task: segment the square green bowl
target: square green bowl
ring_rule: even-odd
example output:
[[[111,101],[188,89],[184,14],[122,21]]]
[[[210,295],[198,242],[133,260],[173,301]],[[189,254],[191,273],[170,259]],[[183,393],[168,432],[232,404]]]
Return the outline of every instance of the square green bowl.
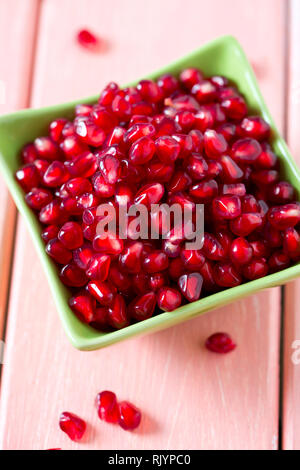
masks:
[[[79,103],[95,103],[98,97],[92,97],[79,101],[35,110],[31,109],[0,117],[0,167],[19,210],[23,215],[26,221],[47,276],[60,317],[66,332],[73,346],[81,350],[94,350],[137,335],[157,331],[175,325],[204,313],[232,302],[262,289],[277,286],[298,277],[300,273],[300,263],[282,271],[209,296],[198,301],[184,306],[172,312],[164,313],[114,332],[102,333],[80,322],[68,306],[69,293],[59,279],[55,265],[46,254],[44,244],[40,236],[41,228],[35,215],[24,202],[24,193],[14,179],[14,174],[19,166],[19,152],[23,145],[37,137],[46,133],[50,121],[57,117],[73,118],[74,106]],[[299,198],[300,180],[300,173],[284,141],[279,134],[263,99],[251,67],[241,47],[235,38],[229,36],[225,36],[208,43],[194,52],[150,75],[145,78],[156,79],[161,75],[168,72],[177,75],[185,67],[198,67],[207,75],[222,74],[229,78],[238,86],[239,90],[246,98],[250,112],[259,114],[271,125],[273,138],[273,146],[281,161],[282,176],[296,188]]]

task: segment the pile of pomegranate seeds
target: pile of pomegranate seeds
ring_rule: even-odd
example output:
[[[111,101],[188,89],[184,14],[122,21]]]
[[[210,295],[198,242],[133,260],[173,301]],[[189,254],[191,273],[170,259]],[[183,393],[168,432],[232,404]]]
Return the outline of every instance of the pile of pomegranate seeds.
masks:
[[[70,307],[81,320],[102,331],[124,328],[131,323],[149,318],[160,311],[171,311],[182,305],[226,288],[233,287],[283,269],[300,259],[300,207],[291,184],[280,179],[280,162],[270,146],[270,127],[260,116],[249,116],[246,102],[235,87],[223,76],[204,77],[201,71],[191,68],[182,71],[179,78],[166,74],[155,81],[141,80],[135,88],[120,89],[116,83],[109,83],[102,92],[96,105],[82,104],[76,106],[74,121],[59,118],[50,123],[48,136],[42,136],[24,146],[21,153],[23,165],[16,173],[16,178],[25,192],[28,205],[34,210],[43,226],[42,236],[48,254],[57,264],[62,282],[71,289]],[[167,227],[163,214],[158,217],[151,215],[151,221],[160,235],[159,239],[135,239],[136,230],[128,228],[126,239],[109,231],[104,238],[96,229],[101,217],[97,213],[98,206],[105,203],[115,210],[142,203],[149,209],[154,204],[178,204],[194,211],[197,204],[205,204],[205,222],[204,245],[200,250],[189,250],[177,227]]]
[[[206,348],[211,351],[216,353],[223,354],[230,352],[236,348],[236,345],[231,338],[227,333],[216,333],[208,337],[205,343]]]
[[[142,416],[140,410],[131,403],[127,401],[118,402],[115,393],[108,391],[102,391],[97,395],[96,400],[96,405],[98,413],[99,418],[109,423],[118,424],[125,430],[129,430],[131,431],[137,428],[141,421]]]

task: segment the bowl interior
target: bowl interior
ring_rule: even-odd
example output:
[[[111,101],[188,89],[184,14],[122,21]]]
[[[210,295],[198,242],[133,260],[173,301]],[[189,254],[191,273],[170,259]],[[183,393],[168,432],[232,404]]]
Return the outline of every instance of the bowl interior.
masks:
[[[57,117],[72,118],[75,104],[96,102],[97,97],[92,97],[74,102],[36,110],[32,109],[0,117],[0,165],[10,190],[19,209],[25,218],[48,278],[56,305],[68,336],[74,346],[79,349],[88,350],[96,349],[135,335],[159,330],[176,324],[245,296],[263,288],[275,286],[286,282],[300,275],[300,264],[296,265],[278,273],[209,296],[196,302],[184,306],[173,312],[161,314],[144,321],[111,333],[101,333],[79,321],[68,306],[69,292],[60,281],[57,272],[57,268],[45,252],[43,242],[40,236],[41,228],[33,212],[29,209],[24,200],[24,194],[14,179],[14,173],[19,166],[19,152],[23,145],[37,137],[46,133],[50,121]],[[262,115],[271,126],[273,134],[273,145],[282,162],[282,175],[295,186],[299,198],[300,182],[300,173],[293,160],[285,143],[279,134],[263,100],[250,65],[237,41],[229,35],[206,44],[198,50],[160,70],[145,77],[154,79],[167,72],[177,75],[183,68],[194,66],[202,69],[205,75],[221,74],[233,81],[246,98],[250,112]]]

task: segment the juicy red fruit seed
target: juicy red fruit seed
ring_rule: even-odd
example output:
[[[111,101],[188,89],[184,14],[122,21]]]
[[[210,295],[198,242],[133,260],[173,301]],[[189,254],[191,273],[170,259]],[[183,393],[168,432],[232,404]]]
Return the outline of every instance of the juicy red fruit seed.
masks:
[[[76,415],[72,413],[68,412],[64,412],[60,414],[59,423],[60,429],[68,435],[70,439],[74,441],[81,440],[86,430],[86,422]]]
[[[217,219],[227,219],[229,220],[234,219],[241,214],[241,202],[238,196],[231,195],[227,196],[226,195],[214,199],[212,209],[213,209],[213,213]]]
[[[83,29],[78,32],[77,36],[77,40],[79,44],[85,48],[92,50],[97,50],[99,46],[100,42],[98,38],[92,33],[88,30],[87,29]]]
[[[34,210],[40,210],[46,205],[50,203],[53,198],[52,193],[46,189],[40,188],[34,188],[26,195],[25,199],[27,204]]]
[[[82,246],[83,242],[83,235],[81,227],[78,223],[74,222],[66,222],[61,228],[58,234],[58,238],[64,246],[70,250],[73,250]]]
[[[129,154],[129,158],[132,163],[136,165],[141,165],[146,163],[150,161],[154,155],[156,147],[154,142],[151,138],[147,137],[142,137],[134,143],[130,149]]]
[[[271,224],[274,228],[279,230],[283,230],[287,228],[293,227],[300,222],[300,204],[294,203],[273,207],[268,214],[268,218]]]
[[[128,401],[123,401],[118,404],[119,410],[119,419],[118,421],[120,426],[125,430],[129,430],[131,431],[137,428],[140,424],[142,416],[140,410]]]
[[[87,286],[89,292],[101,305],[105,306],[109,306],[113,303],[115,295],[115,288],[112,287],[109,283],[97,280],[93,280],[95,281],[90,281]]]
[[[116,394],[110,391],[103,391],[98,393],[96,397],[96,406],[99,418],[107,422],[117,424],[119,419],[119,409]]]
[[[238,163],[247,164],[253,164],[260,154],[262,150],[260,144],[256,140],[249,138],[244,138],[246,139],[241,139],[235,142],[232,147],[231,151],[231,155],[234,160]]]
[[[237,263],[238,265],[242,265],[248,263],[251,259],[253,255],[253,249],[249,243],[245,238],[240,237],[234,240],[230,248],[230,256],[233,263]]]
[[[179,143],[173,138],[168,136],[163,136],[158,138],[155,142],[156,152],[158,156],[159,159],[164,163],[173,163],[178,157],[180,153],[181,148]]]
[[[129,313],[135,320],[140,321],[149,318],[153,315],[155,309],[156,303],[156,297],[154,292],[150,292],[145,294],[134,299],[129,306]]]
[[[208,338],[205,343],[206,348],[211,351],[214,352],[222,354],[230,352],[236,348],[236,345],[231,338],[227,333],[215,333]]]
[[[204,134],[204,147],[207,157],[211,158],[215,158],[222,154],[226,152],[228,146],[226,141],[222,134],[218,134],[215,130],[207,130]]]
[[[38,186],[40,181],[40,177],[38,171],[36,167],[33,163],[30,163],[25,165],[20,169],[16,171],[16,178],[18,182],[24,191],[29,191],[33,188]]]
[[[74,313],[78,316],[79,319],[85,323],[89,324],[94,320],[96,307],[96,300],[88,294],[84,293],[75,295],[69,299],[69,304]]]
[[[194,302],[200,298],[203,282],[203,277],[199,273],[195,272],[196,273],[185,274],[181,276],[178,280],[178,285],[181,292],[184,296],[189,302]]]
[[[173,288],[169,287],[162,287],[164,288],[160,289],[157,295],[157,302],[160,309],[164,311],[168,311],[169,312],[174,310],[180,306],[182,301],[182,299],[181,295],[179,291]]]

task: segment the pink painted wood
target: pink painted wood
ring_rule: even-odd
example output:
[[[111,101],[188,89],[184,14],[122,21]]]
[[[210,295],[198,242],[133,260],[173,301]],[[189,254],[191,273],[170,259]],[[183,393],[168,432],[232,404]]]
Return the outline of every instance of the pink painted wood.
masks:
[[[0,414],[0,447],[4,449],[43,449],[55,447],[74,449],[275,449],[278,445],[278,387],[280,296],[279,289],[269,290],[169,330],[89,353],[74,350],[67,341],[57,316],[44,275],[23,222],[18,227],[7,335],[6,364],[4,368]],[[39,106],[97,93],[108,80],[114,79],[123,83],[163,65],[218,35],[232,33],[239,39],[254,63],[264,95],[279,126],[283,128],[285,3],[281,0],[254,0],[250,3],[231,0],[226,2],[189,0],[187,12],[181,0],[142,2],[132,0],[115,2],[113,12],[109,4],[92,0],[87,3],[79,0],[44,0],[42,5],[37,57],[33,85],[32,105]],[[144,417],[138,432],[130,433],[98,421],[94,407],[94,396],[102,389],[113,389],[121,399],[130,399],[143,410]],[[90,431],[83,443],[74,444],[58,430],[58,416],[63,410],[73,411],[88,421]],[[221,357],[204,350],[203,345],[207,335],[220,330],[229,332],[238,343],[237,351]],[[96,55],[79,48],[73,38],[81,26],[87,26],[99,34],[106,42],[105,51]],[[175,30],[180,30],[180,40],[173,40]]]
[[[35,32],[35,26],[38,2],[34,0],[26,2],[22,0],[14,0],[0,3],[0,42],[2,46],[0,50],[0,114],[10,112],[28,106],[31,75],[32,56]],[[13,243],[16,211],[15,207],[1,177],[0,182],[0,304],[0,338],[1,340],[7,307],[7,300]]]
[[[285,297],[284,338],[283,387],[283,449],[291,450],[300,449],[300,403],[299,399],[300,393],[300,314],[299,306],[300,304],[300,281],[296,281],[286,286]],[[288,142],[295,158],[300,164],[300,149],[299,136],[300,114],[300,60],[298,46],[300,39],[300,32],[299,28],[300,20],[300,3],[296,0],[291,0],[290,6],[289,19],[290,17],[289,38],[290,47],[289,58],[289,78],[288,101]]]

